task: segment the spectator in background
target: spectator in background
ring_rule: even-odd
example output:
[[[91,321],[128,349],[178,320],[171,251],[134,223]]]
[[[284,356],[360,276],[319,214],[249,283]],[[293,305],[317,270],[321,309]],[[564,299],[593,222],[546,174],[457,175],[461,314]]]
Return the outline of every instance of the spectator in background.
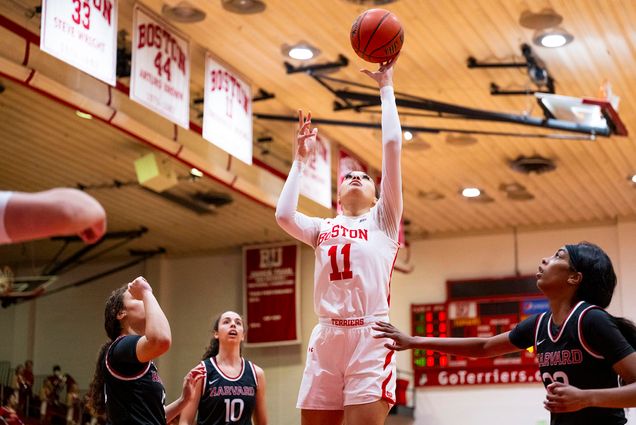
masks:
[[[0,425],[24,425],[16,411],[18,405],[18,401],[15,392],[9,392],[5,402],[0,408]]]
[[[69,374],[67,372],[63,377],[65,382],[66,388],[66,396],[67,414],[66,419],[67,425],[77,424],[80,421],[74,417],[75,413],[79,413],[79,404],[80,400],[79,387],[76,380]]]
[[[41,402],[40,411],[40,416],[42,423],[48,423],[47,411],[50,406],[58,406],[60,403],[60,397],[61,393],[64,388],[64,377],[58,364],[53,367],[53,374],[48,376],[44,381],[40,393],[40,398]]]

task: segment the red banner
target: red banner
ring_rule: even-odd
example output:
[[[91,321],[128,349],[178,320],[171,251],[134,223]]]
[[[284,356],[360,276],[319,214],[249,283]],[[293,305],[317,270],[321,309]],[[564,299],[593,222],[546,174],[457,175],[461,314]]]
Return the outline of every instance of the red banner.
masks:
[[[250,345],[279,345],[300,343],[299,302],[299,248],[297,244],[275,244],[244,247],[243,252],[243,262],[245,318],[247,324],[246,342]]]

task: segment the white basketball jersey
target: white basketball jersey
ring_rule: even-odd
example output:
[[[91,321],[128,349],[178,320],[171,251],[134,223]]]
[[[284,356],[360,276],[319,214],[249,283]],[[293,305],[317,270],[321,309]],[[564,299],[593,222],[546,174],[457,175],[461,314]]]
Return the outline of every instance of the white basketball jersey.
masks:
[[[319,317],[343,318],[387,315],[389,310],[390,284],[393,267],[399,247],[398,242],[392,239],[379,227],[377,217],[377,207],[373,207],[368,213],[357,217],[348,217],[341,215],[328,219],[321,219],[315,251],[316,260],[315,265],[314,310]]]

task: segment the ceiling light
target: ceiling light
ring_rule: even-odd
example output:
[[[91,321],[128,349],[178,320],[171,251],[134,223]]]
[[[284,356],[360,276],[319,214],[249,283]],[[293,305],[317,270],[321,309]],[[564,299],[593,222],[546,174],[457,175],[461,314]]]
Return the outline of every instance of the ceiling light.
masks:
[[[193,168],[190,170],[190,174],[194,177],[198,177],[197,178],[203,177],[203,173],[199,170],[197,168]]]
[[[420,190],[417,194],[418,198],[429,201],[434,201],[444,199],[444,195],[441,193],[434,190],[428,191],[424,191]]]
[[[563,17],[551,8],[545,8],[538,12],[532,12],[526,9],[520,16],[519,22],[523,27],[537,30],[556,27],[561,24]]]
[[[482,192],[479,188],[473,187],[469,187],[462,189],[461,193],[463,197],[470,198],[475,198],[480,196]]]
[[[413,138],[413,133],[412,133],[409,131],[404,131],[403,134],[405,140],[407,141],[411,141]]]
[[[308,60],[313,58],[320,54],[320,50],[310,44],[306,42],[300,42],[295,44],[291,45],[284,44],[281,49],[283,54],[293,59],[300,60]]]
[[[561,28],[551,28],[549,29],[537,30],[533,37],[533,43],[538,46],[552,48],[561,47],[571,42],[574,37],[569,33],[565,30]]]
[[[636,174],[635,174],[631,176],[630,175],[629,180],[631,180],[632,183],[636,184]]]
[[[87,119],[89,120],[93,118],[93,117],[91,114],[83,112],[79,110],[76,110],[75,113],[78,117],[83,119]]]
[[[162,14],[167,18],[173,21],[184,23],[190,23],[199,22],[205,19],[206,15],[205,12],[186,1],[183,1],[174,6],[164,5],[162,9]]]
[[[469,134],[463,134],[448,134],[445,140],[449,145],[454,146],[468,146],[477,143],[478,139]]]
[[[222,0],[222,7],[226,10],[233,13],[242,14],[254,14],[263,12],[267,8],[264,2],[260,0]]]

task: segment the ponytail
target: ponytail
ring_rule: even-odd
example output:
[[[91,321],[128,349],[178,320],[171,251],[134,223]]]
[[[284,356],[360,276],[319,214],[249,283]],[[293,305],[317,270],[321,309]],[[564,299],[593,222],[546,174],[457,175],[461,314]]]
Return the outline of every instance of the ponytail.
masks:
[[[619,330],[623,335],[629,344],[636,349],[636,325],[631,321],[625,318],[619,317],[613,317],[614,320]]]
[[[104,326],[109,340],[103,344],[99,351],[93,379],[90,385],[88,407],[92,414],[96,416],[100,416],[104,415],[106,410],[104,389],[105,363],[105,357],[112,343],[121,333],[121,325],[117,317],[124,308],[123,296],[127,289],[127,285],[113,291],[106,302],[104,314]]]

